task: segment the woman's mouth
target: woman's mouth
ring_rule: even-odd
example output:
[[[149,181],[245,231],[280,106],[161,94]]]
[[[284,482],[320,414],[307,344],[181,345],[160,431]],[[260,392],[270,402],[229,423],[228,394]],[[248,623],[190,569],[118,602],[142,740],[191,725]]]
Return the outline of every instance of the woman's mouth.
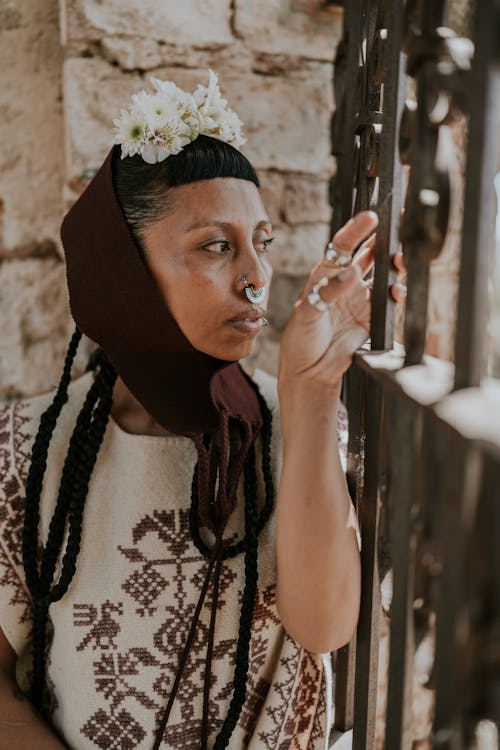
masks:
[[[242,316],[228,321],[229,324],[237,330],[247,334],[256,334],[269,323],[263,315],[256,315],[258,316],[246,317]]]

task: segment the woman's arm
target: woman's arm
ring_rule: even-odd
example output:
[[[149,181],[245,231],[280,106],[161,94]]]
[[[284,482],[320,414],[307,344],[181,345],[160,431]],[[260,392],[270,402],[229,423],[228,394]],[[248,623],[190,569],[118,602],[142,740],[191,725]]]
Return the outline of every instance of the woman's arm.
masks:
[[[360,559],[356,536],[357,525],[339,455],[337,431],[337,413],[342,375],[349,367],[353,354],[369,336],[371,296],[369,286],[362,278],[372,266],[377,218],[373,212],[361,212],[338,231],[333,239],[334,249],[350,255],[357,247],[351,266],[344,270],[324,258],[314,268],[294,309],[281,340],[278,384],[283,433],[283,464],[277,500],[277,595],[279,614],[285,628],[296,641],[312,652],[324,652],[335,650],[349,641],[354,632],[358,618],[361,580]],[[320,311],[308,302],[308,293],[318,284],[321,298],[332,305],[328,311]],[[390,289],[395,301],[404,300],[404,288],[397,284]],[[397,270],[404,273],[401,253],[393,259]]]
[[[15,668],[16,658],[15,653],[0,628],[0,750],[34,750],[62,750],[66,747],[51,731],[38,715],[34,708],[17,686],[15,678]]]
[[[312,390],[297,388],[283,390],[280,397],[283,429],[283,465],[277,500],[278,611],[284,627],[294,639],[309,651],[322,653],[335,650],[349,641],[355,629],[358,616],[360,592],[360,563],[356,535],[357,523],[348,492],[338,450],[337,425],[337,404],[339,389],[324,394],[319,388]]]

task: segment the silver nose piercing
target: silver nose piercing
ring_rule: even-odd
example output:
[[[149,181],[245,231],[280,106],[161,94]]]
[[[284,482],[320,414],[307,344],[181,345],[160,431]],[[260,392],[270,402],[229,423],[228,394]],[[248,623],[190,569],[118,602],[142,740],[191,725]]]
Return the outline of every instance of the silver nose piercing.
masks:
[[[247,298],[251,303],[256,304],[262,300],[265,295],[265,291],[266,287],[264,286],[258,289],[257,290],[253,284],[248,284],[247,276],[243,276],[243,282],[245,285],[244,290]]]

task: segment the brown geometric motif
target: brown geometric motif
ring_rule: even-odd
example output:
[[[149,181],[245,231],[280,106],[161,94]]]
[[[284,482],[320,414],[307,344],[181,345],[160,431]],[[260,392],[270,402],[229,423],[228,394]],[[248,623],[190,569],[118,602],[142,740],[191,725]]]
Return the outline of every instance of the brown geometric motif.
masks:
[[[114,641],[122,629],[118,621],[111,615],[115,614],[119,616],[123,616],[123,603],[114,604],[108,600],[100,606],[101,614],[99,618],[97,607],[92,604],[79,604],[75,603],[73,606],[73,625],[77,627],[90,627],[89,631],[77,647],[77,651],[83,651],[91,642],[93,651],[98,649],[107,650],[112,648],[117,650],[117,645]]]
[[[288,641],[293,650],[290,656],[284,656],[280,658],[280,664],[282,668],[283,679],[272,684],[280,699],[278,706],[270,706],[265,709],[272,725],[268,731],[259,731],[259,738],[262,743],[262,748],[269,750],[284,749],[289,750],[289,743],[293,740],[294,720],[289,718],[285,723],[285,718],[297,675],[300,671],[299,656],[301,649],[286,633],[284,641]],[[284,725],[285,724],[285,743],[278,744],[278,739]]]
[[[320,670],[311,653],[304,650],[303,649],[299,671],[301,675],[298,688],[295,694],[292,714],[295,718],[295,725],[293,729],[293,737],[300,737],[310,726],[313,722],[318,695],[318,684],[320,676]],[[300,747],[297,743],[296,748]]]
[[[187,596],[186,585],[189,580],[199,592],[202,588],[208,568],[208,561],[198,553],[192,542],[189,529],[189,512],[183,509],[170,511],[164,510],[156,511],[142,518],[132,531],[132,537],[135,544],[144,539],[147,534],[154,533],[165,545],[167,554],[160,558],[146,560],[144,553],[134,547],[130,548],[118,547],[131,563],[141,563],[140,571],[154,571],[155,566],[168,566],[176,571],[165,584],[173,587],[173,595],[177,606],[165,605],[165,619],[154,635],[154,647],[166,657],[161,674],[154,682],[153,687],[156,693],[163,698],[168,697],[177,668],[178,660],[187,639],[195,609],[195,604],[186,602]],[[178,696],[183,721],[193,721],[196,698],[203,693],[202,676],[205,661],[208,626],[200,621],[197,627],[188,662],[185,667]],[[219,587],[219,608],[225,605],[224,594],[238,576],[223,564],[221,571]],[[231,654],[233,662],[236,640],[228,639],[214,646],[214,659],[222,659],[227,654]],[[146,596],[142,599],[143,614],[152,614],[155,609],[151,605],[162,592],[153,589],[154,599]],[[189,579],[185,573],[186,563],[196,563],[200,567]],[[130,575],[121,587],[130,594],[135,594]],[[204,604],[205,609],[211,609],[210,588]]]
[[[12,594],[8,604],[16,607],[20,607],[18,618],[18,624],[31,623],[33,615],[32,603],[29,596],[21,582],[18,574],[14,568],[2,545],[0,543],[0,587],[12,587]]]
[[[31,449],[34,435],[26,431],[25,425],[31,421],[27,411],[28,404],[24,401],[14,402],[12,415],[13,423],[13,445],[16,467],[22,482],[25,483],[31,460]]]
[[[158,607],[151,606],[153,603],[169,584],[161,574],[150,565],[146,564],[129,576],[121,587],[139,604],[135,611],[143,618],[146,614],[152,616]]]
[[[133,698],[137,700],[139,704],[149,709],[157,710],[160,704],[154,702],[151,698],[142,691],[138,690],[126,679],[139,675],[143,667],[153,666],[157,667],[160,663],[144,648],[132,648],[124,654],[102,654],[98,661],[93,662],[96,689],[115,709],[124,699]]]
[[[163,736],[163,743],[162,748],[164,747],[170,750],[194,750],[199,747],[201,732],[201,720],[194,720],[196,721],[185,722],[175,725],[168,725]],[[156,728],[159,728],[161,718],[157,718]],[[163,714],[163,709],[159,716]]]
[[[221,609],[226,605],[227,601],[224,596],[231,585],[237,578],[237,574],[228,567],[228,565],[223,563],[221,567],[219,582],[217,609]],[[189,580],[200,590],[202,588],[206,572],[199,569]],[[207,596],[204,604],[205,608],[210,609],[211,607],[211,597]]]
[[[326,696],[327,690],[325,673],[323,670],[316,711],[310,737],[310,741],[309,745],[311,750],[315,750],[316,747],[323,748],[325,741],[325,720],[327,711],[326,700]]]
[[[102,709],[98,709],[82,728],[81,732],[98,747],[104,750],[134,750],[146,736],[146,732],[127,710],[123,709],[116,714],[106,712]]]
[[[14,424],[15,407],[6,405],[0,409],[0,494],[0,586],[7,586],[13,589],[10,604],[22,608],[18,617],[19,623],[31,622],[32,616],[32,607],[30,598],[25,586],[22,574],[22,533],[24,514],[24,490],[16,468],[12,448],[15,443]]]

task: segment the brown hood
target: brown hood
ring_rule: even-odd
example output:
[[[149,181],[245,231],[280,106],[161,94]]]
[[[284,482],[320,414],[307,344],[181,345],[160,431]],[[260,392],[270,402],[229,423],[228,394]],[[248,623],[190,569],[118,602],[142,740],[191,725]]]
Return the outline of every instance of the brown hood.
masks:
[[[261,426],[260,406],[256,394],[237,363],[220,360],[200,352],[189,343],[169,311],[154,280],[142,259],[124,217],[113,188],[112,162],[115,146],[108,155],[99,171],[65,217],[62,226],[61,235],[65,253],[71,311],[78,328],[102,348],[129,389],[151,415],[167,430],[180,434],[209,432],[217,429],[221,410],[254,428]]]

